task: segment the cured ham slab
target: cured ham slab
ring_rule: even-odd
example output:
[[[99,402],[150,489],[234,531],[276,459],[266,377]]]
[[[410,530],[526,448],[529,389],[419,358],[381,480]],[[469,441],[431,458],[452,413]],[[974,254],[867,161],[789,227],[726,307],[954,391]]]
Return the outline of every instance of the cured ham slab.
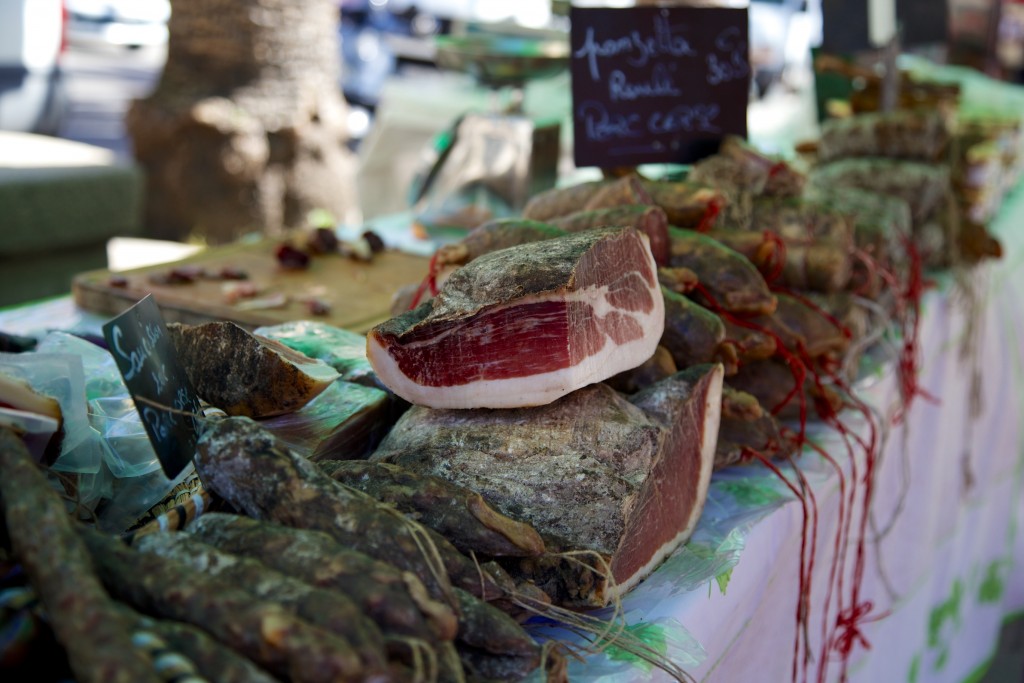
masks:
[[[664,379],[628,400],[603,383],[583,388],[547,406],[501,411],[451,411],[414,407],[402,417],[371,459],[397,464],[409,470],[441,477],[480,493],[489,504],[510,517],[530,523],[556,551],[586,550],[600,555],[612,576],[575,577],[558,554],[531,558],[509,569],[537,583],[557,602],[576,607],[600,606],[635,585],[691,534],[703,507],[712,469],[721,411],[722,365],[697,365]]]
[[[368,356],[380,379],[394,392],[412,403],[437,408],[511,408],[547,404],[581,387],[597,382],[644,363],[654,352],[664,328],[664,303],[656,276],[656,268],[646,235],[632,229],[591,231],[492,252],[474,260],[451,275],[437,297],[419,307],[373,328],[367,336]]]

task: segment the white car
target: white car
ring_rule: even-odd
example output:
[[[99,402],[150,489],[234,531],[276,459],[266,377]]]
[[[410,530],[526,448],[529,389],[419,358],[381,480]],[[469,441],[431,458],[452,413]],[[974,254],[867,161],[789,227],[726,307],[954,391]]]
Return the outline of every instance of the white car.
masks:
[[[0,130],[56,134],[67,105],[60,63],[64,46],[64,20],[61,0],[0,0]]]
[[[170,0],[65,0],[68,14],[68,39],[75,43],[93,43],[134,48],[164,45],[168,38],[167,24],[171,13]]]

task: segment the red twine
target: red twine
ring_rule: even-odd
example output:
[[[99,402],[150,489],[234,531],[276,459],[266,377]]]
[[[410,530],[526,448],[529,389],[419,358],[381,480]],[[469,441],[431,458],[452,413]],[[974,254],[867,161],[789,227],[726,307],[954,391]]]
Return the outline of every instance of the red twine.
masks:
[[[787,170],[789,166],[783,161],[779,161],[771,166],[768,171],[768,177],[773,178],[779,174]]]
[[[697,232],[705,233],[709,231],[713,226],[723,208],[723,199],[716,197],[710,200],[696,228]]]
[[[769,285],[776,281],[782,275],[786,261],[786,245],[782,238],[777,233],[767,230],[763,232],[763,237],[766,242],[772,244],[774,248],[770,266],[770,270],[767,263],[762,273],[766,281]]]
[[[788,349],[777,334],[761,325],[725,310],[699,282],[696,290],[716,313],[733,324],[767,334],[776,340],[778,353],[793,374],[794,387],[771,412],[776,415],[797,395],[800,401],[799,431],[795,436],[796,445],[811,445],[839,474],[839,521],[832,544],[834,553],[829,573],[821,628],[822,650],[817,679],[824,682],[827,671],[828,653],[834,651],[841,657],[841,680],[846,680],[849,657],[857,645],[871,648],[862,626],[888,616],[888,611],[871,617],[872,604],[860,598],[866,562],[867,525],[873,497],[874,472],[878,456],[878,427],[868,406],[854,396],[841,375],[839,365],[826,359],[818,367],[801,343],[795,350]],[[803,673],[805,680],[810,654],[806,633],[817,536],[817,504],[801,470],[793,463],[798,486],[764,455],[750,448],[744,448],[745,457],[761,460],[801,501],[803,515],[798,603],[796,613],[798,631],[794,649],[792,675],[795,682]],[[917,345],[917,320],[924,283],[916,250],[909,245],[912,269],[905,290],[893,285],[894,291],[904,296],[896,302],[905,315],[901,315],[905,342],[899,366],[905,408],[914,396],[928,396],[916,383]],[[817,415],[843,438],[849,456],[852,476],[849,487],[841,465],[826,452],[806,438],[806,399],[804,388],[809,373],[817,392],[814,403]],[[839,417],[838,409],[829,401],[822,373],[831,381],[835,389],[847,397],[847,404],[864,415],[869,430],[866,438],[848,428]],[[796,298],[830,322],[849,339],[853,334],[835,316],[800,294],[776,288]],[[880,267],[866,254],[861,254],[870,274],[892,284],[897,283],[893,274]],[[853,571],[848,594],[844,595],[846,557],[852,542],[855,549]],[[830,633],[829,610],[834,596],[838,596],[838,614]],[[856,447],[864,453],[865,463],[863,478],[858,477]],[[853,526],[854,512],[858,502],[862,511],[856,531]],[[858,501],[858,487],[863,486]]]
[[[429,262],[428,269],[428,273],[418,287],[413,297],[408,310],[413,310],[419,305],[422,298],[428,288],[432,296],[438,296],[437,278],[441,267],[439,261],[439,251],[433,254]]]
[[[792,681],[798,681],[801,665],[801,652],[803,652],[803,667],[806,680],[806,667],[810,654],[805,632],[809,611],[809,600],[813,575],[814,547],[810,547],[810,556],[808,557],[809,522],[814,526],[813,538],[816,538],[817,516],[816,502],[809,502],[807,494],[813,495],[798,467],[793,463],[794,471],[800,479],[800,488],[786,477],[784,473],[769,459],[759,451],[745,446],[742,451],[746,455],[761,462],[786,485],[801,504],[802,516],[800,551],[800,568],[798,574],[798,596],[796,612],[796,622],[797,636],[795,641],[792,665]],[[809,508],[812,504],[814,508],[813,523]]]
[[[897,364],[899,382],[902,404],[893,419],[894,424],[901,424],[909,412],[915,398],[919,397],[936,405],[939,400],[922,388],[918,383],[917,371],[919,354],[919,338],[920,304],[926,284],[924,279],[921,256],[914,243],[908,238],[904,238],[904,243],[910,263],[907,285],[902,297],[909,305],[909,309],[901,320],[903,341]]]
[[[873,603],[869,601],[864,601],[840,612],[837,618],[837,629],[841,632],[836,636],[833,646],[836,651],[840,653],[844,660],[848,658],[852,652],[854,646],[858,644],[866,649],[871,649],[870,643],[866,638],[861,630],[860,625],[878,621],[889,616],[889,611],[880,613],[872,617],[868,616],[873,609]]]

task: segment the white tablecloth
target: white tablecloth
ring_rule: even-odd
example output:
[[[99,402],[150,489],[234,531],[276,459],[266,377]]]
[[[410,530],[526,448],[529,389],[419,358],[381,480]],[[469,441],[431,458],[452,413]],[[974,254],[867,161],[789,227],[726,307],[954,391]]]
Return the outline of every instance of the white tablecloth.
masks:
[[[1007,257],[974,269],[965,288],[946,276],[924,298],[921,325],[921,386],[938,401],[916,400],[903,425],[894,426],[890,412],[899,402],[896,376],[891,361],[860,383],[858,394],[884,414],[885,441],[878,467],[860,599],[873,607],[859,627],[865,641],[854,645],[847,669],[851,681],[968,681],[983,671],[995,650],[1003,620],[1024,610],[1024,544],[1018,531],[1024,518],[1024,498],[1021,493],[1024,458],[1024,343],[1024,192],[1017,188],[994,227],[1006,246]],[[706,511],[692,541],[622,601],[627,624],[649,644],[664,651],[699,681],[791,681],[796,624],[802,509],[794,496],[762,466],[731,469],[714,475]],[[799,459],[812,485],[818,508],[817,548],[810,597],[808,680],[818,680],[823,625],[835,640],[837,597],[833,593],[827,616],[824,610],[839,510],[839,476],[812,451]],[[667,679],[657,670],[647,673],[617,652],[611,658],[597,654],[571,666],[575,680]],[[850,473],[850,456],[836,432],[816,427],[812,434]],[[833,647],[825,663],[824,680],[840,680],[841,660]],[[847,550],[846,570],[854,567],[855,542]],[[855,459],[863,475],[863,456]],[[856,432],[868,433],[862,420]]]

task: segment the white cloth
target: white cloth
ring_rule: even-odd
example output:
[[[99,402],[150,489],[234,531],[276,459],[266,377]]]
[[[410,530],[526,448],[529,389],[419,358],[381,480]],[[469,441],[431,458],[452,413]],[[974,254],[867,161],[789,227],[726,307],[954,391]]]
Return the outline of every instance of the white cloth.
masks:
[[[891,408],[899,403],[896,374],[891,361],[859,384],[858,396],[887,414],[885,442],[877,472],[861,594],[874,607],[860,628],[871,648],[856,645],[849,660],[850,681],[966,681],[985,667],[996,648],[1003,619],[1024,609],[1024,545],[1019,530],[1024,519],[1022,476],[1024,469],[1024,342],[1024,236],[1014,233],[1024,221],[1024,192],[1017,188],[993,228],[1003,241],[1008,256],[975,269],[969,279],[978,300],[972,303],[950,276],[925,295],[920,329],[922,386],[937,402],[917,398],[903,426],[892,425]],[[625,619],[633,630],[645,623],[657,625],[645,640],[656,647],[668,635],[667,653],[699,682],[791,681],[796,619],[802,516],[800,503],[763,466],[730,469],[714,475],[707,508],[693,539],[623,600]],[[839,477],[816,453],[800,458],[817,500],[818,532],[810,605],[808,680],[818,680],[823,626],[834,628],[838,598],[833,593],[826,619],[824,609],[839,509]],[[569,667],[574,681],[667,680],[667,676],[597,654]],[[812,433],[850,476],[850,457],[837,433],[815,428]],[[840,680],[840,662],[833,650],[823,680]],[[855,542],[845,552],[848,573],[855,562]],[[972,401],[972,378],[977,371],[977,401]],[[863,457],[858,454],[857,465],[863,476]],[[848,410],[843,420],[857,422]],[[856,433],[868,433],[862,421]],[[976,348],[965,351],[969,338]]]

